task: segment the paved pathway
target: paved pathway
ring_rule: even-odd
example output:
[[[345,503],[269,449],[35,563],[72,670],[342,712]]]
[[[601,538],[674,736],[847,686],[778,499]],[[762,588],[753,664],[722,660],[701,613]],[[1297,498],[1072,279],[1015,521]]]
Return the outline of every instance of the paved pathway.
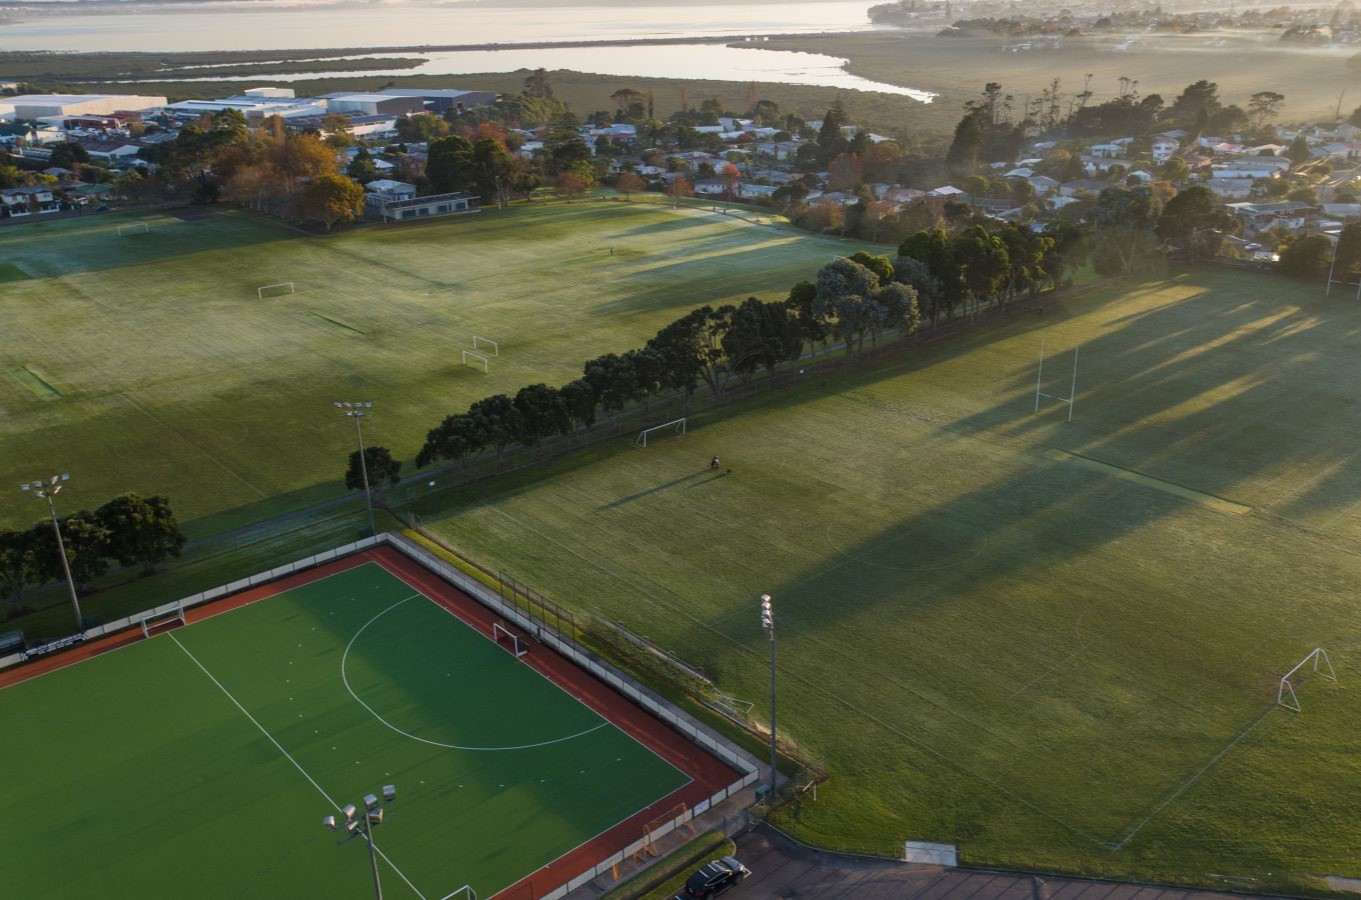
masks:
[[[952,869],[849,857],[808,849],[763,826],[736,838],[738,858],[754,873],[729,895],[734,900],[757,900],[761,898],[816,898],[820,900],[935,900],[940,897],[955,900],[1215,900],[1238,895],[1178,888],[989,871]]]

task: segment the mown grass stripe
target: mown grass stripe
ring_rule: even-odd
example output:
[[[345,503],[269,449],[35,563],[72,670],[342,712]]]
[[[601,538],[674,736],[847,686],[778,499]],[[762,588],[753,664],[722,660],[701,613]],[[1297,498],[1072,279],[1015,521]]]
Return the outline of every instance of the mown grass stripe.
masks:
[[[43,400],[55,400],[61,398],[61,393],[40,375],[28,367],[21,366],[15,369],[11,370],[11,374],[37,397]]]
[[[1124,481],[1143,486],[1198,503],[1220,512],[1242,516],[1252,511],[1252,507],[1234,502],[1223,498],[1089,457],[1052,447],[1043,454],[1050,459],[1063,462],[1071,462],[1090,470],[1103,473]]]

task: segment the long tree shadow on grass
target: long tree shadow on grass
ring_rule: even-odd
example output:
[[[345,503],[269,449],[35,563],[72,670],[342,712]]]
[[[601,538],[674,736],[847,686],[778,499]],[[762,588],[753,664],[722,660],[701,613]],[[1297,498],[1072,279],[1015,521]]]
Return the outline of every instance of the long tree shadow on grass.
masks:
[[[827,695],[895,728],[905,742],[935,750],[972,779],[1020,797],[1049,816],[1100,842],[1120,842],[1270,706],[1272,680],[1318,640],[1354,641],[1333,617],[1340,612],[1329,586],[1356,574],[1354,563],[1256,517],[1235,517],[1179,496],[1043,457],[1039,451],[1052,444],[1227,497],[1248,480],[1319,460],[1331,440],[1279,440],[1319,413],[1301,400],[1301,383],[1317,375],[1320,342],[1351,334],[1355,316],[1211,289],[1194,298],[1213,314],[1188,324],[1182,303],[1147,312],[1082,345],[1085,357],[1121,376],[1078,396],[1086,428],[1067,428],[1059,414],[1017,414],[1034,393],[1034,368],[1009,373],[1011,400],[945,427],[942,442],[958,454],[955,465],[986,464],[987,454],[970,454],[969,443],[1024,442],[1036,455],[1020,472],[1000,470],[982,484],[943,502],[931,502],[852,541],[827,540],[833,551],[776,584],[752,585],[780,596],[782,642],[795,646],[782,665],[808,693]],[[986,532],[978,550],[933,570],[926,562],[959,549],[931,538],[951,525],[958,536]],[[1344,479],[1331,483],[1330,508],[1355,502],[1357,487]],[[693,630],[685,646],[699,646],[729,626],[724,619]],[[735,610],[744,644],[760,654],[760,633]],[[1195,463],[1172,469],[1177,447],[1202,448]],[[845,517],[810,527],[857,534]]]

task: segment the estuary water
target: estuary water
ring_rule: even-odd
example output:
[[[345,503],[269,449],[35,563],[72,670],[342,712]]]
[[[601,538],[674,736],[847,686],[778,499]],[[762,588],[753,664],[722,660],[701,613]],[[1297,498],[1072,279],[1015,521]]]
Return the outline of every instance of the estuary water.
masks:
[[[362,73],[369,76],[422,74],[451,75],[539,68],[566,69],[609,75],[802,84],[907,95],[928,102],[933,95],[907,86],[874,82],[844,72],[845,60],[829,56],[760,49],[763,35],[871,30],[867,0],[795,3],[631,5],[603,2],[565,5],[540,2],[471,2],[427,4],[382,0],[357,5],[262,0],[249,3],[207,3],[123,7],[114,12],[70,12],[5,19],[0,26],[0,51],[152,51],[269,50],[341,48],[417,48],[394,56],[425,57],[421,68]],[[624,42],[740,34],[743,44],[672,44],[628,45]],[[604,40],[622,42],[612,46],[496,49],[496,45],[537,44]],[[479,45],[485,49],[450,51],[421,49],[449,45]]]

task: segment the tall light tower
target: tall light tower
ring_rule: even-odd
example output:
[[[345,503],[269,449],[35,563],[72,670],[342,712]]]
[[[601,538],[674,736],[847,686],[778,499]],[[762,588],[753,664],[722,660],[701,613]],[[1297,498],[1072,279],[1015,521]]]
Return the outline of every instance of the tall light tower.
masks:
[[[370,486],[368,477],[362,437],[361,420],[369,409],[373,406],[372,402],[352,402],[336,401],[333,405],[337,408],[342,410],[343,414],[353,419],[355,426],[357,444],[365,495],[369,536],[375,534],[375,526],[371,498]]]
[[[334,815],[325,816],[322,825],[332,831],[344,831],[351,837],[357,834],[363,834],[368,845],[372,877],[376,900],[382,900],[382,892],[378,864],[377,850],[373,835],[373,829],[383,823],[385,806],[396,799],[396,786],[386,784],[382,789],[382,803],[374,793],[363,797],[364,808],[361,812],[352,804],[345,805],[341,810],[344,820],[340,823]],[[356,813],[360,814],[356,820]]]
[[[761,624],[769,636],[771,691],[771,724],[770,731],[771,748],[769,802],[773,804],[776,796],[777,782],[777,761],[778,763],[776,728],[776,649],[775,630],[773,618],[772,597],[765,593],[761,598]]]
[[[52,524],[58,545],[59,553],[75,616],[78,632],[83,630],[83,619],[74,582],[65,550],[54,501],[54,496],[61,491],[63,484],[71,479],[69,474],[53,475],[48,481],[36,481],[19,486],[22,491],[31,492],[37,496],[46,499],[49,509]]]

